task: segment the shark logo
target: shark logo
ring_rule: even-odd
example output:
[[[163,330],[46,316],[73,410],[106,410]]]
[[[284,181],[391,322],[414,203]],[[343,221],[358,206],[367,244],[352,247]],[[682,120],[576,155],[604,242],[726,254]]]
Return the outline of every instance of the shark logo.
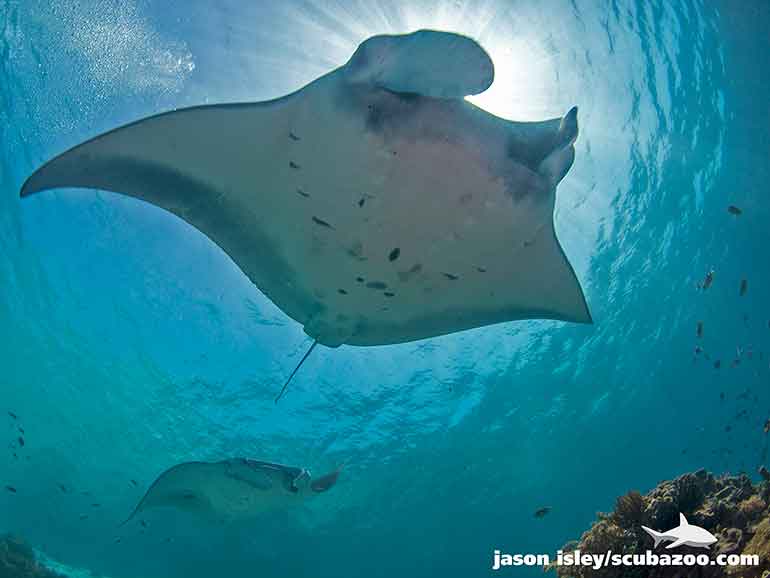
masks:
[[[666,546],[667,550],[684,545],[703,548],[709,548],[710,545],[717,542],[717,538],[706,530],[698,526],[689,524],[684,515],[680,513],[680,525],[666,532],[661,533],[644,526],[641,527],[654,539],[654,548],[662,541],[671,541],[672,543]]]

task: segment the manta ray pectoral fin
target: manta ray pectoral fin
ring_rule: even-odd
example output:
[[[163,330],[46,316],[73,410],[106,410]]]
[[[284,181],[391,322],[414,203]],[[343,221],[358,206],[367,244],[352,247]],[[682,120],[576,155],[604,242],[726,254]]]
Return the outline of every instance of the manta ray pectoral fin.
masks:
[[[546,318],[579,323],[592,324],[593,320],[582,287],[572,266],[567,258],[551,224],[543,232],[542,237],[538,240],[528,249],[531,253],[537,266],[533,267],[536,278],[540,279],[540,288],[539,299],[542,299],[542,306],[539,310],[539,314]]]
[[[171,212],[199,230],[220,247],[261,291],[277,303],[287,315],[303,324],[309,305],[303,295],[286,290],[286,280],[292,280],[295,273],[279,255],[275,238],[268,234],[260,219],[274,209],[274,198],[281,198],[281,166],[285,174],[293,171],[287,161],[291,115],[288,109],[296,96],[291,95],[278,100],[258,103],[199,106],[151,116],[100,135],[52,159],[32,174],[20,189],[23,197],[49,189],[73,187],[106,190],[134,197]]]
[[[572,266],[566,256],[556,234],[553,223],[550,218],[548,223],[539,230],[538,237],[527,242],[526,253],[532,266],[531,271],[538,284],[537,303],[532,304],[531,309],[544,317],[579,323],[593,323],[592,318],[582,288]],[[548,180],[548,186],[553,191],[569,170],[574,160],[575,151],[573,146],[578,134],[577,107],[573,107],[561,120],[557,132],[551,138],[553,143],[552,148],[538,167],[538,172]]]
[[[439,98],[459,98],[483,92],[491,85],[494,77],[494,68],[490,57],[474,40],[458,34],[429,30],[420,30],[410,34],[375,36],[362,43],[345,66],[348,82],[367,83],[396,92],[417,94]]]

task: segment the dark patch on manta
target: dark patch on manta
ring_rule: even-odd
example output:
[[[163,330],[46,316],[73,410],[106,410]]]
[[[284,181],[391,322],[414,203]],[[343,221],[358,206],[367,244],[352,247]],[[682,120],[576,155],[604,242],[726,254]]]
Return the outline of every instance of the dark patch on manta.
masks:
[[[335,228],[332,225],[325,221],[315,216],[312,217],[313,222],[320,226],[326,227],[327,228],[331,229]]]
[[[399,280],[403,282],[409,281],[412,276],[418,273],[422,270],[422,264],[418,263],[412,266],[408,271],[402,271],[398,272]]]
[[[555,119],[550,122],[554,125],[551,130],[543,129],[543,138],[536,141],[527,138],[517,133],[512,133],[508,138],[506,145],[506,157],[523,165],[535,173],[540,164],[556,147],[558,143],[558,126],[562,119]]]
[[[360,240],[355,242],[352,246],[347,249],[347,254],[359,261],[366,261],[368,258],[363,255],[363,245]]]
[[[370,99],[366,106],[365,121],[367,129],[373,132],[380,133],[393,126],[409,122],[411,116],[415,114],[425,100],[422,95],[415,93],[398,92],[385,89],[379,89],[370,95]],[[396,151],[391,151],[394,156]]]
[[[372,289],[376,289],[380,290],[385,289],[387,288],[387,284],[383,282],[379,281],[373,281],[366,284],[366,287]]]

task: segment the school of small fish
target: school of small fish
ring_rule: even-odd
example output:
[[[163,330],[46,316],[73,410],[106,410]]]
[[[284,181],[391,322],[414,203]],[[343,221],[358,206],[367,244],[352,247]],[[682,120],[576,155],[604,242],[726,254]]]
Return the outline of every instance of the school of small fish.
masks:
[[[738,368],[744,360],[748,361],[757,360],[764,363],[765,356],[763,351],[758,351],[756,356],[752,345],[744,346],[738,344],[735,348],[735,354],[729,362],[729,368]],[[759,459],[760,464],[758,472],[763,479],[770,479],[770,474],[764,464],[767,460],[768,448],[768,433],[770,433],[770,419],[762,415],[759,420],[765,419],[762,429],[764,435]],[[702,344],[706,330],[704,320],[697,320],[695,330],[695,335],[698,343],[694,348],[694,361],[701,357],[711,362],[712,357]],[[735,425],[739,420],[752,421],[750,410],[745,407],[735,414],[731,423],[724,424],[723,431],[728,434],[733,431]],[[713,287],[718,274],[712,267],[696,285],[698,290],[705,292]],[[734,401],[747,403],[754,409],[759,399],[758,395],[747,388],[734,396]],[[748,279],[743,278],[739,281],[737,293],[738,297],[745,297],[749,290]],[[743,215],[743,210],[735,205],[728,205],[727,212],[731,215],[737,217]],[[722,359],[713,359],[712,366],[716,371],[722,368]],[[730,446],[718,450],[714,449],[712,453],[733,454]],[[720,391],[719,398],[721,402],[725,402],[729,396],[725,391]],[[749,315],[744,313],[742,318],[745,326],[749,325]],[[770,320],[765,327],[770,330]],[[770,363],[768,363],[766,369],[770,369]],[[748,448],[748,444],[744,444],[744,449]],[[761,369],[766,365],[761,362]],[[688,453],[686,449],[681,454]]]

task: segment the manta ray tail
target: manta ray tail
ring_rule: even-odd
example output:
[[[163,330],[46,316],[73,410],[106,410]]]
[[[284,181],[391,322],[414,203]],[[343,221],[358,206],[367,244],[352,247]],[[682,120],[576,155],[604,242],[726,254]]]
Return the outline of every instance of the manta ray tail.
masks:
[[[127,524],[133,519],[136,514],[138,510],[138,505],[131,514],[121,523],[117,526],[117,528],[121,528]]]
[[[294,369],[284,384],[280,392],[275,399],[276,405],[280,399],[283,395],[292,379],[297,372],[306,360],[317,344],[317,340],[314,340],[312,344],[308,350],[300,361]]]

